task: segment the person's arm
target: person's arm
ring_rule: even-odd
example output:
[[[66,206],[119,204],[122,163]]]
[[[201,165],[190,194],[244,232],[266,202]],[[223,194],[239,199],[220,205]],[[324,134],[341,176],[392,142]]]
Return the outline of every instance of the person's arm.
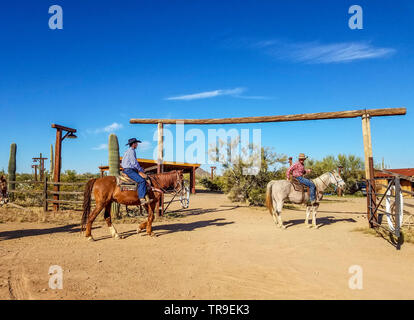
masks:
[[[138,173],[142,178],[147,179],[148,177],[143,168],[142,168],[137,160],[136,153],[134,149],[133,151],[133,155],[134,169],[135,169],[139,172]]]
[[[295,168],[296,167],[296,163],[292,165],[287,171],[287,180],[290,180],[290,176]]]

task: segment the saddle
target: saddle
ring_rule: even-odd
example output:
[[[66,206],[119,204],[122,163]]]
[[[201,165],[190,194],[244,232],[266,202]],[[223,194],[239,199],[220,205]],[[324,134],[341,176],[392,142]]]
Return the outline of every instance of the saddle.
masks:
[[[294,177],[292,177],[292,179],[290,181],[295,191],[303,193],[302,194],[302,202],[304,201],[305,197],[305,193],[309,194],[308,195],[308,198],[310,198],[310,188],[301,183]]]
[[[120,190],[123,191],[137,191],[138,185],[138,183],[133,180],[124,173],[122,171],[120,175],[116,177],[117,186],[119,186]]]
[[[138,183],[129,177],[123,172],[121,172],[119,176],[116,177],[117,186],[119,186],[120,190],[123,191],[137,191],[138,189]],[[152,188],[153,190],[158,191],[158,189],[152,187],[149,179],[146,181],[148,189],[149,188]]]

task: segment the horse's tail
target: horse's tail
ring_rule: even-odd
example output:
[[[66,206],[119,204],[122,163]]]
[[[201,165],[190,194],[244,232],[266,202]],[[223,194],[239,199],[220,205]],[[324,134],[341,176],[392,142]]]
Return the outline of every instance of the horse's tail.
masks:
[[[271,214],[273,214],[273,209],[272,192],[272,182],[270,182],[267,184],[266,195],[266,206]]]
[[[83,213],[81,223],[81,231],[82,233],[85,229],[86,223],[88,219],[90,213],[91,205],[91,197],[92,191],[94,184],[97,179],[93,178],[95,179],[90,179],[87,183],[85,187],[84,193],[83,208]]]

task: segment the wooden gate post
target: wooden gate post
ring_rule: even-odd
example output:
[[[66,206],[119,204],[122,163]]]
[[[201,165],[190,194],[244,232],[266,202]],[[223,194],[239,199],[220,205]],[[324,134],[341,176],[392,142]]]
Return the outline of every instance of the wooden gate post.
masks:
[[[163,124],[164,123],[160,122],[158,124],[158,148],[157,167],[157,173],[159,173],[163,172],[163,143],[164,139],[163,134]]]
[[[48,210],[48,200],[47,193],[48,187],[47,189],[47,184],[48,178],[47,180],[47,175],[44,175],[44,180],[43,197],[43,203],[44,219],[46,219],[46,215]]]
[[[62,130],[58,127],[56,131],[55,153],[54,174],[54,182],[60,182],[61,161],[61,157],[62,135]],[[55,200],[59,200],[59,195],[60,194],[56,193],[60,191],[60,186],[57,184],[58,185],[54,185],[53,189],[54,193],[53,198]],[[58,212],[59,208],[59,203],[54,201],[53,206],[53,210]]]
[[[396,176],[394,179],[395,183],[395,234],[398,239],[397,249],[399,249],[400,241],[399,242],[400,234],[400,224],[401,206],[401,192],[400,177]]]
[[[371,135],[370,122],[370,115],[366,114],[362,116],[362,124],[363,140],[364,146],[365,166],[365,172],[366,178],[368,181],[371,177],[370,175],[369,164],[369,158],[373,156],[372,151]]]
[[[369,160],[369,173],[370,179],[367,179],[367,208],[369,223],[371,228],[375,227],[375,223],[378,223],[378,215],[377,211],[374,215],[374,211],[376,211],[377,202],[376,193],[376,188],[374,176],[374,169],[373,158],[369,156],[368,162]]]

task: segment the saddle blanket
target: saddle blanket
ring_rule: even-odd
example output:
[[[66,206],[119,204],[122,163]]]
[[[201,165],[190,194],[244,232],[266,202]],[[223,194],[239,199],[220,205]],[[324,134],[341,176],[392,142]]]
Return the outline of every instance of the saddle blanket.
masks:
[[[126,174],[122,172],[119,176],[116,177],[117,184],[122,192],[123,191],[137,191],[138,185],[138,183],[133,180],[126,175]]]

